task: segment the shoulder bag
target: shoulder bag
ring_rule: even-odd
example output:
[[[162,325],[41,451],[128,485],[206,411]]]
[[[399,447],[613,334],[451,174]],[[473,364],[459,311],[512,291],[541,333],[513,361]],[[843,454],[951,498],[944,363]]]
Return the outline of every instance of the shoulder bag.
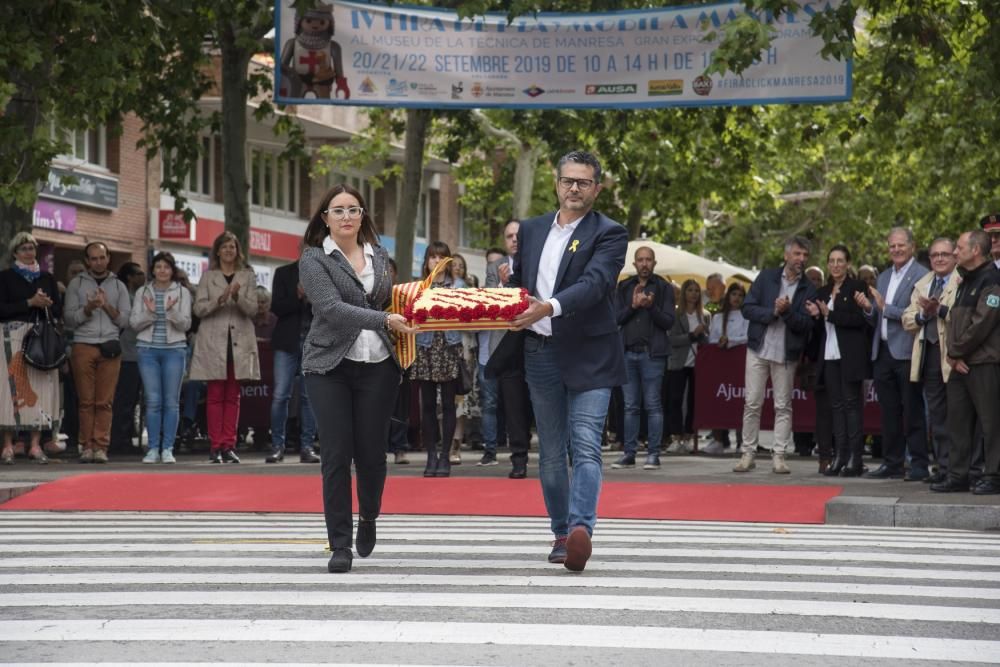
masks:
[[[29,324],[29,329],[23,340],[22,351],[26,363],[39,370],[49,370],[57,368],[66,361],[66,338],[52,317],[49,308],[44,308],[44,318],[36,312],[34,321]]]

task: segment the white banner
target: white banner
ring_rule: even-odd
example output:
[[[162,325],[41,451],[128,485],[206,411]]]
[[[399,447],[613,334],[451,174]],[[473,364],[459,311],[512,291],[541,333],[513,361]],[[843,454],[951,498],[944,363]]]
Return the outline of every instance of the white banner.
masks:
[[[776,29],[775,41],[759,62],[740,74],[704,76],[724,25],[746,10],[741,2],[591,14],[542,14],[518,18],[508,25],[505,14],[460,20],[454,11],[337,1],[297,16],[287,0],[277,1],[275,89],[277,102],[417,107],[603,108],[762,104],[843,101],[851,98],[851,61],[825,60],[819,55],[823,42],[807,25],[813,15],[840,4],[841,0],[804,0],[797,12],[779,17],[756,16]],[[705,40],[714,31],[715,41]]]

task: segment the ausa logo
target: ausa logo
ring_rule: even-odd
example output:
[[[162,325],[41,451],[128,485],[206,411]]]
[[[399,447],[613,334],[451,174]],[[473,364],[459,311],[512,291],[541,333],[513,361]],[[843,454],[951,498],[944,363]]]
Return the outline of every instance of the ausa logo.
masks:
[[[585,89],[585,94],[590,95],[612,95],[635,94],[637,91],[637,84],[631,83],[626,83],[622,84],[588,84]]]
[[[544,94],[545,90],[537,85],[533,85],[528,88],[524,89],[523,92],[530,97],[534,98]]]

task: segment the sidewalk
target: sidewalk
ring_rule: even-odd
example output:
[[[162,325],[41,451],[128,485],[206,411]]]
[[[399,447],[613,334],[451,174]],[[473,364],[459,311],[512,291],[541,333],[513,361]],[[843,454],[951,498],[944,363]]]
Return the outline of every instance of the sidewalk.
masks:
[[[604,456],[606,481],[675,484],[799,486],[841,487],[843,492],[825,505],[827,524],[985,530],[1000,530],[1000,496],[975,496],[971,494],[939,494],[930,492],[927,484],[897,480],[872,480],[856,478],[828,478],[817,474],[818,459],[790,456],[787,461],[792,471],[790,475],[772,474],[767,454],[758,455],[758,469],[740,474],[730,471],[737,457],[735,453],[713,456],[703,455],[661,456],[661,470],[647,472],[641,469],[642,456],[637,457],[640,465],[633,469],[612,470],[609,465],[619,456],[619,452],[605,451]],[[282,464],[264,464],[264,452],[240,453],[243,463],[236,465],[211,465],[203,453],[178,456],[178,465],[142,465],[139,454],[130,457],[116,456],[108,465],[82,465],[73,460],[54,459],[46,466],[19,459],[14,466],[0,466],[0,503],[26,492],[45,482],[70,476],[103,472],[157,474],[179,473],[217,475],[319,476],[319,464],[299,464],[296,455],[288,456]],[[462,451],[463,464],[452,468],[452,476],[464,478],[506,478],[509,468],[505,451],[499,453],[500,466],[476,467],[480,452]],[[389,476],[420,477],[423,469],[424,452],[412,452],[409,465],[388,464]],[[537,479],[537,451],[533,446],[528,476]]]

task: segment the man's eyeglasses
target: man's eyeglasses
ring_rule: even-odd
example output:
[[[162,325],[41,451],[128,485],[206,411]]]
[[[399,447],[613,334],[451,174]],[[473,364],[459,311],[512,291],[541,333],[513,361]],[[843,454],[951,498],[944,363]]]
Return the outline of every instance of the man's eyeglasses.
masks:
[[[355,206],[353,207],[336,207],[323,210],[326,214],[334,219],[342,220],[348,218],[360,218],[364,212],[364,209],[360,207]]]
[[[954,256],[954,253],[948,252],[938,252],[934,253],[930,253],[929,256],[931,260],[950,258]]]
[[[575,184],[580,191],[586,191],[594,186],[594,181],[591,179],[578,179],[566,177],[559,177],[558,182],[559,186],[565,189],[570,190]]]

